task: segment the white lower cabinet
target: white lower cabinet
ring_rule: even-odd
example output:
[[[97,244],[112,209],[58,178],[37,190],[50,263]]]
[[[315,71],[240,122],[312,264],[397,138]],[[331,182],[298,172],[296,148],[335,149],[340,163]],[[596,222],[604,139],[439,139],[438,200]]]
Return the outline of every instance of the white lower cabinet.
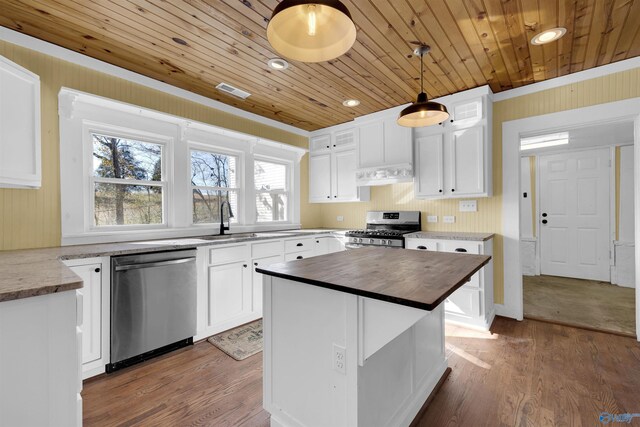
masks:
[[[246,243],[198,247],[198,331],[195,340],[199,340],[235,327],[262,317],[262,309],[263,275],[255,271],[257,268],[280,262],[301,259],[343,250],[344,246],[340,238],[327,235],[282,239],[262,240]]]
[[[53,427],[82,425],[81,410],[82,406],[81,391],[79,351],[83,334],[77,327],[82,315],[81,300],[75,289],[38,296],[0,302],[0,425],[14,427]]]
[[[82,302],[82,319],[78,326],[82,333],[81,359],[82,363],[82,378],[88,378],[105,372],[105,365],[109,363],[110,327],[110,284],[109,257],[93,258],[68,260],[64,263],[77,275],[83,280],[83,287],[77,290],[79,298]]]
[[[495,316],[495,311],[493,299],[493,259],[484,267],[471,277],[470,281],[465,284],[446,299],[444,305],[445,319],[452,322],[488,330]],[[407,238],[405,247],[409,249],[431,251],[492,255],[493,244],[492,240],[482,241],[454,240],[448,240],[413,238]]]

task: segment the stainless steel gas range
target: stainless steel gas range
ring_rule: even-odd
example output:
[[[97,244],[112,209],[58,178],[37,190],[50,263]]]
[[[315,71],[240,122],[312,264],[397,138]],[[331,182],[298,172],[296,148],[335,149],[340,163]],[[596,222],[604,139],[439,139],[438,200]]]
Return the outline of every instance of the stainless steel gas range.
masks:
[[[347,240],[345,245],[347,249],[354,249],[367,246],[379,246],[397,248],[404,248],[404,235],[408,233],[419,231],[421,230],[421,217],[419,211],[368,211],[366,219],[366,229],[362,230],[351,230],[344,233]]]

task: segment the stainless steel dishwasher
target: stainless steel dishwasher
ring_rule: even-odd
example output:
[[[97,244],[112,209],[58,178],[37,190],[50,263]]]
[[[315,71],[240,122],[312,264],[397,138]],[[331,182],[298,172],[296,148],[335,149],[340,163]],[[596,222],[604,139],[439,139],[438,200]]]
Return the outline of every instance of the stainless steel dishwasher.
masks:
[[[106,371],[110,372],[193,343],[193,337],[196,333],[196,250],[178,250],[169,252],[141,254],[112,257],[111,266],[111,310],[110,363],[106,367]]]

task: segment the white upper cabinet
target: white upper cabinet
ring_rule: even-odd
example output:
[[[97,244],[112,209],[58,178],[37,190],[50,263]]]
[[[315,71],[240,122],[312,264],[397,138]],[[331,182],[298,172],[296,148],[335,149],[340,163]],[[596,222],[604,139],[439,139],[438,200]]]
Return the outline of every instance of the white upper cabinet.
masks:
[[[0,56],[0,187],[13,188],[39,188],[41,184],[40,82],[39,77],[28,70]]]
[[[362,201],[369,200],[369,189],[356,186],[356,166],[357,162],[356,153],[357,129],[340,127],[336,129],[325,129],[310,138],[309,177],[309,199],[310,203],[345,202]]]
[[[438,197],[442,195],[444,191],[443,173],[444,159],[444,132],[415,139],[416,141],[416,162],[420,165],[422,169],[420,174],[416,176],[415,187],[416,185],[416,193],[426,196]]]
[[[360,185],[383,185],[413,180],[413,145],[412,141],[413,135],[411,128],[404,127],[397,125],[398,109],[394,108],[358,118],[355,122],[359,132],[356,182]]]
[[[416,161],[415,194],[416,198],[439,198],[484,197],[491,196],[492,186],[492,170],[491,166],[492,150],[492,93],[488,87],[482,87],[438,99],[437,101],[446,105],[451,115],[450,120],[439,125],[416,129]]]

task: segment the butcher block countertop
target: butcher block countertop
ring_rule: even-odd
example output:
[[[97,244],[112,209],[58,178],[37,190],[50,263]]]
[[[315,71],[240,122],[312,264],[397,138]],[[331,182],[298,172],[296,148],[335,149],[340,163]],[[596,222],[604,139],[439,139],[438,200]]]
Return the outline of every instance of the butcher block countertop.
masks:
[[[455,291],[465,283],[479,270],[490,261],[491,256],[437,252],[428,252],[400,249],[373,247],[366,247],[352,250],[256,268],[257,272],[273,276],[375,299],[426,310],[433,310]]]
[[[62,262],[63,260],[87,258],[184,249],[233,243],[311,235],[336,233],[340,230],[322,229],[302,229],[281,231],[231,234],[223,236],[207,236],[144,241],[67,246],[50,248],[7,251],[0,251],[0,302],[31,297],[81,288],[83,284],[82,280]]]

